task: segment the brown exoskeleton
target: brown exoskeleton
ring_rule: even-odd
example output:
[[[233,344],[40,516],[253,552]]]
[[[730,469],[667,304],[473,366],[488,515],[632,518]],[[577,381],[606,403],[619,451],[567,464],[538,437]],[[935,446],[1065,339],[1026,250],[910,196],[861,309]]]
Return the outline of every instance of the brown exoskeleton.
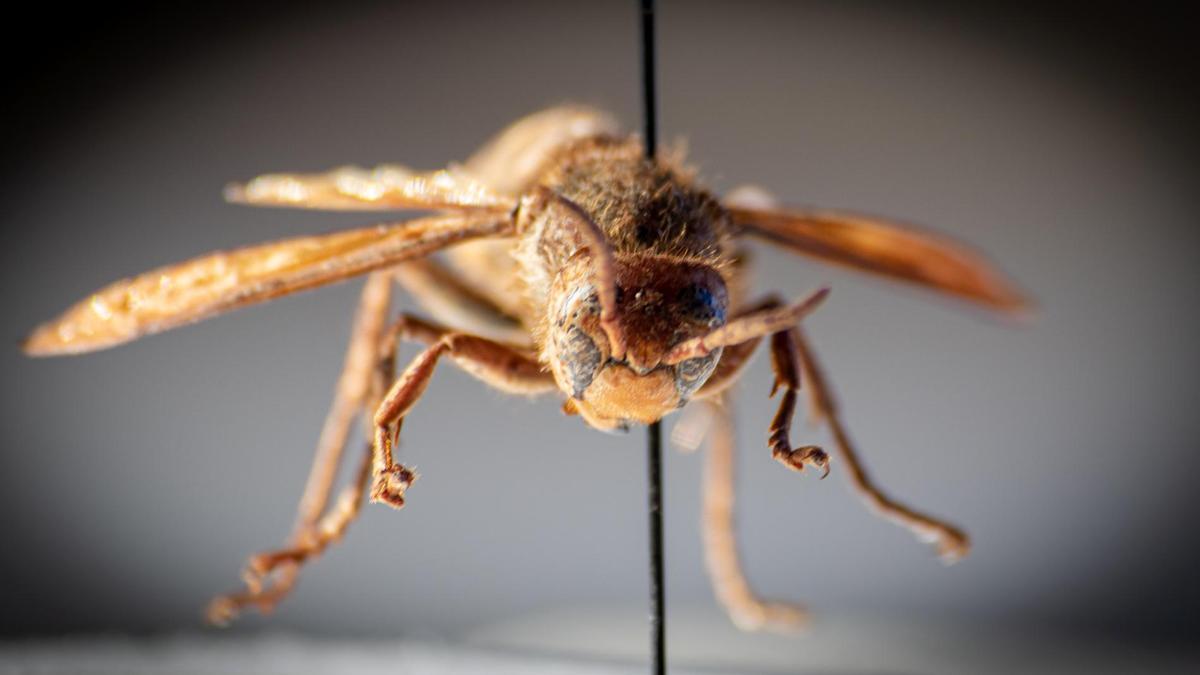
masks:
[[[823,289],[790,306],[773,297],[747,298],[742,238],[763,239],[814,258],[917,284],[1009,313],[1023,307],[1023,299],[986,261],[953,241],[876,219],[833,212],[780,210],[748,191],[719,200],[694,184],[690,174],[674,158],[645,159],[639,139],[619,134],[609,117],[593,110],[564,106],[519,120],[461,166],[425,175],[394,166],[265,176],[227,190],[228,199],[245,204],[340,210],[430,209],[435,215],[321,236],[304,237],[204,256],[109,285],[34,331],[23,346],[30,355],[74,354],[104,348],[248,305],[355,276],[367,275],[346,360],[292,535],[284,548],[250,557],[243,592],[220,597],[209,608],[210,619],[224,622],[249,605],[268,612],[294,586],[300,565],[342,537],[366,497],[400,508],[416,475],[392,458],[401,426],[444,356],[487,384],[506,392],[529,395],[562,392],[565,411],[602,430],[655,421],[692,401],[706,402],[713,419],[704,506],[706,556],[718,598],[743,628],[788,628],[804,619],[802,609],[758,599],[742,575],[733,530],[732,430],[722,399],[764,337],[769,339],[779,407],[767,435],[772,456],[790,469],[829,471],[829,456],[816,446],[791,447],[790,427],[802,374],[816,418],[828,424],[853,485],[876,510],[935,544],[943,559],[954,560],[968,551],[968,538],[959,529],[894,502],[870,482],[856,456],[831,393],[798,322],[826,297]],[[352,481],[331,505],[332,484],[355,417],[364,416],[372,439]],[[432,313],[437,324],[406,314],[387,322],[393,280]],[[395,348],[402,338],[427,346],[393,381]],[[451,267],[427,256],[445,249]]]

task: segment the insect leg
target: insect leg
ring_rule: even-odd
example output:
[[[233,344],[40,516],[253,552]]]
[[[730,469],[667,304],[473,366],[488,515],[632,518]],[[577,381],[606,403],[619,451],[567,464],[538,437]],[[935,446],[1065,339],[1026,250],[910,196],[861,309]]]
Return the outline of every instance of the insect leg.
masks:
[[[247,583],[247,591],[221,596],[211,602],[207,611],[208,621],[219,624],[227,623],[246,607],[252,606],[267,614],[293,589],[301,565],[324,552],[329,545],[340,540],[350,525],[359,515],[370,476],[371,462],[374,453],[369,443],[352,481],[344,487],[333,507],[309,527],[297,532],[291,540],[292,547],[254,555],[248,561],[244,575]],[[265,583],[269,576],[272,583]]]
[[[769,443],[774,458],[793,470],[802,471],[806,465],[821,468],[826,475],[829,469],[828,456],[817,446],[806,446],[796,449],[791,449],[788,438],[800,383],[801,372],[793,342],[792,328],[771,333],[771,357],[775,380],[771,392],[772,397],[782,388],[783,394],[779,408],[769,428]],[[696,395],[699,400],[720,396],[740,376],[762,338],[762,329],[788,321],[787,313],[793,313],[776,295],[768,297],[738,314],[727,327],[750,322],[761,324],[754,330],[743,331],[752,337],[726,345],[714,373]]]
[[[531,338],[519,320],[495,304],[471,283],[432,258],[422,258],[398,266],[394,271],[395,278],[413,298],[437,321],[460,330],[506,343],[526,345],[531,344]]]
[[[740,377],[749,364],[761,341],[762,337],[755,337],[747,341],[727,346],[723,350],[717,365],[708,379],[692,399],[699,401],[716,400],[730,388]],[[685,408],[683,417],[676,423],[672,433],[672,444],[682,451],[690,452],[698,448],[701,442],[707,435],[707,430],[711,423],[709,415],[703,406]],[[782,301],[776,296],[772,295],[736,313],[735,318],[782,305]]]
[[[424,342],[429,346],[412,361],[383,398],[375,413],[373,480],[370,496],[372,501],[387,503],[397,509],[404,506],[404,493],[416,478],[416,474],[394,460],[392,451],[404,419],[424,392],[441,357],[448,354],[461,368],[478,379],[504,392],[529,395],[544,393],[556,389],[553,377],[531,352],[481,337],[452,331],[408,315],[402,315],[388,332],[383,345],[386,354],[393,351],[397,338],[404,338]]]
[[[735,442],[734,427],[731,412],[724,401],[719,399],[704,402],[713,417],[709,432],[708,455],[704,477],[702,530],[706,563],[716,596],[737,626],[744,630],[771,630],[783,632],[795,630],[803,625],[808,616],[802,607],[790,604],[763,600],[755,594],[744,574],[738,550],[734,516],[735,472],[733,455]]]
[[[762,309],[739,316],[703,335],[688,339],[675,345],[661,361],[666,364],[676,364],[688,359],[707,355],[721,347],[736,345],[782,331],[795,324],[818,307],[830,293],[828,287],[819,289],[800,301],[790,306],[781,306],[777,303],[765,305]]]
[[[359,412],[370,409],[381,393],[370,393],[372,376],[380,368],[379,350],[386,326],[386,318],[390,303],[392,278],[390,273],[380,272],[372,275],[364,286],[358,314],[334,401],[321,433],[317,452],[298,511],[297,532],[308,529],[315,524],[326,507],[337,469],[355,417]]]
[[[771,335],[771,358],[775,379],[771,392],[772,397],[782,388],[783,392],[779,407],[768,431],[768,442],[773,458],[794,471],[803,471],[806,466],[812,466],[823,471],[822,478],[829,473],[829,457],[820,447],[810,445],[792,449],[789,438],[801,377],[801,369],[796,357],[797,329],[792,328]]]
[[[695,398],[699,400],[717,397],[726,391],[742,374],[749,364],[761,341],[760,335],[746,341],[726,346],[723,351],[716,367],[710,377],[696,394]],[[768,309],[781,307],[783,303],[779,296],[771,295],[735,314],[735,319],[748,315],[753,315]]]
[[[908,529],[921,540],[932,543],[944,562],[953,562],[965,556],[970,550],[969,536],[957,527],[909,508],[886,495],[871,480],[862,464],[841,420],[840,412],[820,366],[804,335],[798,327],[789,331],[791,343],[807,381],[813,407],[829,425],[841,458],[847,465],[852,484],[856,490],[877,513]]]
[[[227,623],[245,606],[256,605],[261,611],[270,611],[295,585],[301,561],[321,552],[332,539],[319,533],[345,530],[358,511],[346,504],[354,485],[348,486],[331,512],[323,518],[354,418],[380,396],[370,393],[372,375],[376,370],[379,349],[391,296],[391,276],[386,271],[369,275],[361,295],[350,342],[332,403],[320,435],[313,463],[298,510],[296,523],[286,549],[280,552],[256,554],[249,559],[243,573],[249,590],[245,593],[219,597],[210,604],[208,616],[215,623]],[[304,549],[312,552],[302,556],[280,554]],[[269,590],[263,587],[268,575],[272,576]]]

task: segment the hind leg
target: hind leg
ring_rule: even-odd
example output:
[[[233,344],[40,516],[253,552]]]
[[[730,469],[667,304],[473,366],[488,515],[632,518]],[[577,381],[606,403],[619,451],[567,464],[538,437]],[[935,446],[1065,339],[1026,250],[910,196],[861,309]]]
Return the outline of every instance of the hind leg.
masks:
[[[795,631],[805,623],[808,614],[798,605],[764,600],[755,594],[744,574],[738,549],[734,509],[735,479],[734,457],[735,437],[732,416],[724,401],[717,399],[705,403],[712,417],[708,435],[708,454],[704,477],[702,525],[705,559],[715,594],[735,624],[744,630],[771,630],[781,632]]]
[[[352,522],[358,517],[371,473],[372,448],[369,443],[352,480],[343,490],[332,508],[314,523],[293,535],[287,548],[256,554],[248,560],[243,575],[247,588],[244,592],[220,596],[211,602],[207,611],[209,622],[225,625],[246,607],[254,606],[262,613],[268,613],[291,592],[297,580],[300,567],[306,562],[324,552],[328,546],[340,540]]]
[[[919,539],[933,544],[942,560],[948,563],[959,560],[969,552],[970,544],[967,534],[960,529],[946,522],[910,508],[885,494],[869,477],[850,439],[841,419],[840,412],[821,368],[802,331],[797,327],[790,331],[791,350],[779,350],[779,359],[786,362],[791,358],[798,359],[799,364],[788,364],[789,369],[797,366],[804,374],[812,405],[818,420],[828,423],[838,449],[840,458],[846,464],[853,487],[876,513],[909,530]],[[782,440],[786,445],[786,428]]]
[[[306,486],[298,508],[297,519],[285,550],[302,549],[320,551],[341,534],[358,513],[352,496],[355,483],[350,484],[330,513],[324,516],[354,419],[380,397],[383,385],[370,382],[378,364],[378,350],[382,338],[391,296],[391,277],[386,271],[371,274],[363,288],[349,346],[331,407],[324,424]],[[247,586],[246,592],[218,597],[209,605],[208,618],[215,623],[227,623],[245,607],[254,606],[264,612],[270,611],[295,586],[301,562],[308,557],[288,556],[278,557],[277,553],[259,553],[249,559],[243,573]],[[276,555],[276,562],[264,566],[264,560]],[[270,588],[264,588],[269,576]],[[328,536],[336,531],[337,537]]]

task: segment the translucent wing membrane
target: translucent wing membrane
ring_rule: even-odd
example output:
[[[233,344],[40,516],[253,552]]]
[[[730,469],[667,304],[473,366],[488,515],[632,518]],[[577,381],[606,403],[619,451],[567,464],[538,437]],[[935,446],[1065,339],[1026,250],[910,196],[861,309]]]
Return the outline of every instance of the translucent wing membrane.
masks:
[[[731,205],[729,209],[736,223],[749,233],[816,259],[916,284],[975,302],[1004,312],[1017,312],[1028,307],[1027,300],[1010,281],[980,254],[951,239],[885,220],[859,215],[827,211],[786,211],[767,208],[753,208]]]
[[[226,199],[232,202],[252,205],[337,210],[439,209],[470,209],[511,210],[517,203],[512,197],[495,192],[481,183],[459,172],[448,170],[416,174],[408,168],[396,165],[383,165],[372,169],[342,167],[323,173],[306,174],[286,173],[262,175],[244,184],[232,184],[225,189]]]
[[[334,282],[428,254],[463,240],[511,234],[511,219],[493,214],[454,214],[323,235],[296,238],[207,255],[183,263],[167,266],[109,285],[67,310],[61,317],[37,328],[22,346],[28,354],[42,356],[88,352],[113,346],[139,337],[195,322],[233,309]]]
[[[547,160],[565,144],[578,139],[596,135],[619,133],[619,127],[612,116],[604,112],[583,106],[569,105],[548,109],[525,117],[508,127],[466,161],[463,168],[467,173],[495,189],[505,193],[517,194],[525,192],[536,180]]]

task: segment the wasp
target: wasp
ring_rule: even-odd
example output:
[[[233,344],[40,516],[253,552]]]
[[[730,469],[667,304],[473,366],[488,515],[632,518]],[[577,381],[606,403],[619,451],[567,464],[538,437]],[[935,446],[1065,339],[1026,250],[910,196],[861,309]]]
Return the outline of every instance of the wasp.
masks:
[[[225,623],[248,607],[268,612],[294,588],[300,567],[341,539],[367,499],[401,509],[417,474],[394,458],[401,427],[445,358],[488,386],[514,395],[558,395],[564,412],[601,431],[651,423],[693,402],[706,409],[708,453],[703,506],[705,553],[716,596],[740,628],[787,630],[805,621],[801,606],[758,597],[743,574],[733,526],[733,432],[725,398],[761,343],[768,340],[778,408],[766,434],[770,456],[789,470],[828,473],[832,458],[820,447],[791,445],[791,423],[803,380],[814,419],[828,426],[851,483],[873,509],[933,544],[943,560],[953,561],[967,554],[970,540],[961,529],[895,501],[870,480],[849,437],[824,372],[800,324],[829,294],[824,287],[790,304],[775,295],[752,296],[748,287],[746,240],[759,239],[813,259],[924,287],[1009,314],[1028,306],[1022,294],[980,255],[947,238],[883,219],[833,211],[779,208],[761,191],[740,188],[720,199],[699,186],[678,151],[647,159],[638,136],[622,135],[612,117],[589,107],[563,106],[533,114],[508,127],[465,162],[436,172],[418,172],[391,164],[368,170],[348,166],[319,174],[269,174],[225,189],[229,201],[258,206],[374,211],[422,210],[433,215],[214,253],[112,283],[34,330],[22,347],[36,357],[98,350],[293,293],[365,275],[350,343],[292,533],[283,547],[251,556],[244,570],[245,589],[216,598],[207,609],[211,621]],[[334,496],[335,477],[357,418],[364,420],[368,442],[351,480]],[[391,296],[399,285],[432,317],[390,316]],[[416,341],[425,348],[396,376],[395,355],[400,341]]]

